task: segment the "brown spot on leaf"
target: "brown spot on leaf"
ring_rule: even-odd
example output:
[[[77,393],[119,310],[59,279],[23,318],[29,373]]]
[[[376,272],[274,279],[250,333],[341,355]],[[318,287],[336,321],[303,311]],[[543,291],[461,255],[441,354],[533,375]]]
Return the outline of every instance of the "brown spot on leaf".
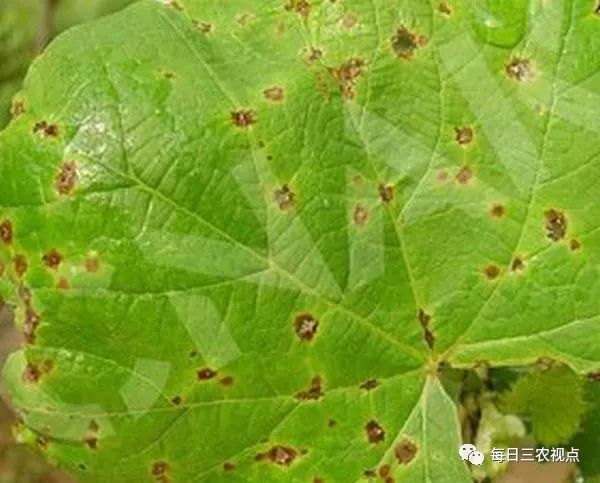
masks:
[[[232,463],[227,461],[223,463],[223,470],[227,472],[232,471],[237,467]]]
[[[379,468],[378,473],[381,478],[383,478],[387,477],[390,473],[391,469],[390,465],[386,464],[384,464]]]
[[[28,268],[28,264],[27,260],[25,256],[21,254],[19,254],[14,256],[13,260],[14,270],[18,277],[22,278],[26,272]]]
[[[449,176],[448,172],[445,170],[441,170],[437,173],[437,177],[436,175],[437,180],[443,182],[448,180]]]
[[[204,21],[195,21],[194,24],[199,31],[205,34],[211,33],[213,28],[212,24],[209,23]]]
[[[357,15],[351,12],[348,12],[343,15],[341,22],[342,27],[347,29],[351,29],[355,27],[358,23],[358,19]]]
[[[508,77],[514,80],[519,81],[530,81],[534,79],[535,73],[534,68],[532,62],[528,59],[523,58],[515,57],[506,65],[505,70]]]
[[[41,435],[36,437],[35,442],[36,446],[41,450],[45,450],[46,449],[48,445],[48,441],[47,438]]]
[[[91,449],[94,450],[96,450],[98,445],[98,439],[95,437],[88,437],[84,439],[85,444]]]
[[[466,166],[465,166],[460,169],[456,175],[456,179],[460,184],[464,185],[470,182],[473,177],[473,173],[470,167]]]
[[[58,125],[53,124],[49,124],[45,121],[40,121],[35,124],[33,128],[33,132],[37,134],[41,134],[47,137],[57,137],[59,133]]]
[[[524,262],[522,258],[518,256],[513,259],[513,260],[511,264],[511,270],[514,271],[519,271],[523,270],[524,266]]]
[[[368,210],[361,205],[357,205],[355,208],[354,214],[353,216],[354,222],[357,226],[361,227],[365,225],[368,219],[369,215]]]
[[[278,445],[271,448],[267,453],[263,454],[261,459],[267,458],[273,463],[282,466],[290,466],[293,462],[296,457],[297,453],[293,448],[285,446]]]
[[[375,379],[370,379],[360,384],[359,388],[362,389],[369,391],[374,389],[379,386],[379,382]]]
[[[431,316],[422,309],[419,309],[418,315],[418,319],[420,323],[423,328],[427,328],[431,319]]]
[[[301,341],[311,341],[314,337],[318,329],[319,321],[314,318],[310,313],[304,313],[297,316],[294,322],[295,331],[297,335]]]
[[[39,325],[40,317],[31,307],[27,307],[25,313],[25,318],[23,331],[25,340],[29,344],[34,344],[36,335],[36,330]]]
[[[564,213],[554,209],[550,209],[545,212],[546,224],[547,235],[551,240],[556,241],[560,240],[564,238],[567,230],[567,220]]]
[[[219,381],[220,385],[224,386],[225,387],[229,387],[233,385],[234,383],[234,378],[231,376],[224,376],[226,377],[222,377]]]
[[[55,187],[59,194],[64,195],[70,194],[72,191],[78,178],[78,175],[76,163],[73,161],[65,161],[61,166],[58,174],[55,180]]]
[[[37,365],[28,362],[22,374],[22,378],[23,382],[32,384],[33,383],[37,383],[41,377],[41,373]]]
[[[197,376],[198,380],[208,380],[212,379],[217,375],[216,371],[210,368],[204,368],[197,371]]]
[[[177,395],[171,399],[171,403],[176,406],[177,406],[181,405],[183,401],[181,396]]]
[[[434,350],[433,349],[435,342],[435,337],[432,332],[429,328],[425,328],[424,331],[424,338],[427,345],[430,350]]]
[[[264,96],[268,99],[275,102],[279,102],[283,100],[284,96],[284,91],[282,87],[278,86],[273,86],[269,88],[268,88],[263,91]]]
[[[465,145],[470,144],[473,140],[474,134],[472,128],[467,126],[455,127],[455,138],[457,142],[461,145]]]
[[[329,419],[327,423],[327,424],[329,428],[333,428],[337,425],[337,421],[334,419]]]
[[[309,389],[299,392],[296,396],[297,399],[306,401],[307,400],[317,400],[323,397],[323,393],[322,380],[320,376],[315,376],[311,381]]]
[[[41,370],[43,373],[48,374],[54,369],[54,361],[50,359],[45,359],[42,363]]]
[[[496,265],[490,264],[492,265],[487,266],[483,271],[488,280],[493,280],[497,278],[498,277],[500,273],[500,269]]]
[[[319,477],[314,477],[312,481],[312,483],[325,483],[324,479],[323,479]]]
[[[299,14],[302,18],[306,19],[310,15],[311,9],[311,4],[306,0],[289,0],[287,4],[283,7],[288,11],[293,11]]]
[[[94,255],[91,255],[86,258],[85,265],[86,271],[90,273],[94,273],[98,271],[100,263],[98,257]]]
[[[591,381],[596,382],[600,382],[600,371],[596,371],[598,372],[593,372],[589,374],[588,373],[588,377]]]
[[[505,212],[505,207],[501,204],[494,204],[491,209],[490,212],[491,216],[495,218],[500,218],[504,216]]]
[[[396,445],[394,449],[394,453],[397,459],[400,464],[408,464],[413,460],[416,455],[417,451],[417,446],[413,442],[406,438],[404,438]]]
[[[12,223],[9,219],[4,219],[0,224],[0,239],[6,244],[10,244],[13,239],[13,228]]]
[[[281,188],[277,189],[274,193],[274,199],[282,211],[287,211],[294,207],[295,199],[295,193],[289,188],[287,184],[284,184]]]
[[[166,462],[162,461],[157,461],[152,464],[151,469],[151,475],[156,477],[160,477],[165,476],[169,468],[168,464]]]
[[[52,250],[45,254],[42,258],[43,263],[48,267],[52,269],[57,269],[64,258],[62,256],[56,249],[52,249]]]
[[[383,202],[388,203],[392,201],[394,197],[394,190],[393,186],[388,185],[380,184],[378,188],[378,190],[380,198]]]
[[[570,248],[572,251],[576,251],[580,249],[581,247],[581,243],[576,239],[571,239],[569,244]]]
[[[377,474],[375,470],[371,469],[367,469],[363,471],[363,475],[368,478],[376,478],[377,476]]]
[[[452,14],[452,10],[450,6],[445,2],[441,2],[438,6],[438,11],[443,14],[447,16],[453,15]]]
[[[99,430],[99,426],[97,422],[96,421],[92,419],[89,423],[88,426],[88,430],[91,432],[96,432]]]
[[[60,277],[57,283],[57,288],[61,290],[67,290],[70,288],[70,284],[67,278],[63,277]]]
[[[395,479],[393,477],[389,476],[385,478],[384,483],[395,483]]]
[[[411,60],[417,48],[425,44],[427,41],[425,37],[419,36],[409,31],[406,27],[402,26],[396,30],[396,32],[391,41],[392,50],[398,58],[402,58],[406,60]]]
[[[231,118],[233,123],[238,127],[242,128],[246,128],[257,122],[257,115],[254,110],[246,109],[242,109],[231,112]]]
[[[385,439],[385,431],[375,420],[371,420],[365,425],[365,429],[367,436],[368,441],[373,444],[377,444]]]
[[[318,61],[323,58],[323,53],[322,49],[315,47],[310,47],[306,53],[305,58],[306,56],[306,60],[310,63]]]
[[[364,72],[364,68],[365,64],[364,60],[357,58],[351,58],[337,69],[333,68],[328,68],[329,72],[337,82],[340,91],[345,98],[350,99],[354,98],[356,94],[355,84],[356,84]]]
[[[16,100],[12,102],[11,113],[12,117],[16,119],[25,113],[25,106],[23,102],[21,101]]]

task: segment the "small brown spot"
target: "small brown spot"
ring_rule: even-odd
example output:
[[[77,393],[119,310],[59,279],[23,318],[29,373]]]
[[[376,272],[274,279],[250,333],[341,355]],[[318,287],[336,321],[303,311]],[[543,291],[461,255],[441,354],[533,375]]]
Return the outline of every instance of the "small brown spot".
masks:
[[[61,166],[60,171],[55,180],[55,187],[59,194],[64,195],[70,194],[72,191],[78,178],[77,167],[75,161],[65,161]]]
[[[318,329],[319,321],[314,318],[310,313],[304,313],[297,316],[294,322],[295,331],[297,335],[301,341],[311,341],[314,337]]]
[[[310,63],[318,61],[322,59],[323,57],[323,53],[322,49],[315,47],[310,47],[306,52],[305,57],[306,61]]]
[[[398,58],[402,58],[406,60],[411,60],[416,50],[424,41],[403,26],[398,28],[395,34],[392,38],[391,41],[392,50]]]
[[[374,420],[371,420],[365,425],[365,429],[367,436],[369,442],[373,444],[377,444],[385,439],[385,432],[381,426]]]
[[[57,137],[59,133],[58,125],[53,124],[49,124],[45,121],[40,121],[35,124],[33,128],[33,132],[37,134],[37,133],[41,133],[43,135],[47,137]]]
[[[22,375],[22,380],[26,383],[37,383],[41,377],[41,373],[37,365],[31,363],[27,363]]]
[[[24,255],[20,254],[14,256],[13,261],[15,273],[16,273],[18,277],[22,278],[26,272],[28,268],[28,264],[27,260]]]
[[[169,6],[174,9],[179,11],[183,11],[183,8],[181,4],[176,0],[169,0],[168,5]]]
[[[424,338],[427,345],[430,350],[434,350],[433,349],[435,342],[435,337],[432,332],[429,328],[425,328],[427,329],[424,329]]]
[[[376,478],[377,476],[377,474],[375,470],[371,469],[367,469],[363,471],[363,475],[368,478]]]
[[[523,270],[524,266],[524,262],[522,258],[517,256],[513,260],[511,264],[511,270],[514,271],[519,271]]]
[[[600,371],[596,371],[598,372],[593,372],[589,374],[588,375],[589,380],[593,381],[594,382],[600,382]]]
[[[46,437],[40,435],[40,436],[37,437],[35,441],[37,447],[42,450],[46,449],[48,445],[48,441]]]
[[[273,463],[283,466],[290,466],[293,462],[296,457],[297,453],[294,449],[289,447],[283,446],[275,446],[266,453],[266,457]]]
[[[283,100],[284,96],[284,91],[282,87],[278,86],[273,86],[269,88],[268,88],[263,91],[264,96],[268,99],[275,102],[279,102]]]
[[[378,188],[378,190],[380,198],[383,202],[388,203],[392,201],[394,197],[394,190],[393,186],[388,185],[380,184]]]
[[[327,423],[327,424],[329,428],[333,428],[337,425],[337,421],[334,419],[329,419]]]
[[[216,371],[210,368],[204,368],[197,371],[197,376],[198,380],[209,380],[213,378],[217,375]]]
[[[460,145],[464,145],[469,144],[473,141],[474,134],[472,128],[467,126],[455,127],[455,139]]]
[[[199,31],[205,34],[211,33],[213,29],[213,25],[209,23],[204,21],[195,21],[194,24]]]
[[[236,19],[238,23],[239,24],[243,27],[244,27],[252,23],[255,19],[255,15],[251,13],[241,13],[243,14],[238,15]]]
[[[11,111],[11,115],[16,119],[25,113],[25,106],[23,102],[15,100],[12,104]]]
[[[369,214],[366,208],[365,208],[361,205],[357,205],[355,208],[354,214],[353,216],[354,222],[357,226],[361,227],[365,225],[368,219],[369,215]]]
[[[99,430],[99,426],[97,422],[96,421],[92,419],[89,423],[88,426],[88,430],[91,432],[96,432]]]
[[[322,380],[320,376],[315,376],[311,381],[309,389],[304,391],[299,392],[296,396],[297,399],[306,401],[307,400],[318,400],[323,397],[323,393]]]
[[[378,473],[381,478],[385,478],[385,477],[389,476],[391,469],[390,465],[386,464],[384,464],[379,468]]]
[[[324,479],[323,479],[319,477],[314,477],[312,483],[325,483]]]
[[[506,65],[505,70],[508,77],[514,80],[521,81],[529,81],[533,80],[535,74],[534,69],[532,62],[528,59],[521,58],[515,57]]]
[[[57,283],[57,288],[61,290],[67,290],[70,288],[70,284],[68,280],[64,277],[60,277]]]
[[[448,172],[445,170],[440,170],[437,174],[437,180],[442,182],[448,180],[449,176]]]
[[[576,251],[580,249],[581,247],[581,243],[576,239],[571,239],[570,242],[570,248],[572,251]]]
[[[413,460],[416,455],[417,451],[417,446],[411,441],[405,438],[397,444],[394,449],[394,453],[397,459],[400,464],[408,464]]]
[[[337,69],[331,68],[328,69],[330,73],[336,81],[343,96],[348,99],[354,98],[356,94],[356,90],[355,85],[361,77],[364,72],[364,68],[365,64],[364,60],[357,58],[351,58]]]
[[[238,127],[242,128],[246,128],[257,122],[257,115],[254,110],[244,109],[239,110],[231,112],[231,118],[233,123]]]
[[[495,218],[500,218],[504,216],[505,212],[505,207],[501,204],[494,204],[491,209],[490,212],[491,216]]]
[[[294,207],[295,199],[295,193],[289,188],[287,184],[284,184],[281,188],[277,189],[274,193],[274,199],[282,211],[287,211]]]
[[[234,383],[234,378],[231,376],[225,376],[220,379],[219,382],[222,386],[229,387],[233,385]]]
[[[547,235],[551,240],[556,241],[560,240],[564,238],[567,230],[567,220],[564,213],[554,209],[550,209],[545,212],[546,224]]]
[[[358,19],[357,15],[351,12],[349,12],[343,15],[341,23],[343,28],[350,29],[354,28],[357,24],[358,23]]]
[[[57,269],[64,258],[62,256],[56,249],[52,249],[51,251],[42,256],[42,260],[44,264],[48,267],[52,269]]]
[[[232,463],[227,461],[223,463],[223,470],[227,472],[232,471],[237,467]]]
[[[374,389],[379,386],[379,382],[375,379],[370,379],[360,384],[359,388],[362,389],[369,391]]]
[[[168,464],[166,462],[162,461],[157,461],[152,464],[151,470],[151,474],[156,477],[164,476],[167,472],[169,468]]]
[[[419,309],[418,315],[418,319],[421,325],[424,329],[428,327],[431,319],[431,316],[422,309]]]
[[[171,399],[171,403],[176,406],[178,406],[182,404],[182,397],[178,395],[176,395]]]
[[[54,369],[54,361],[50,359],[46,359],[42,362],[42,366],[41,369],[43,373],[48,374]]]
[[[284,6],[285,10],[289,11],[293,11],[299,14],[302,18],[306,19],[310,14],[311,8],[311,4],[306,0],[289,0],[289,2]]]
[[[98,258],[95,256],[88,256],[86,259],[85,265],[86,271],[90,273],[94,273],[98,271],[100,263]]]
[[[460,169],[456,175],[456,179],[460,184],[464,185],[470,182],[473,177],[473,173],[470,167],[466,166],[465,166]]]
[[[395,479],[393,477],[389,476],[385,478],[384,483],[395,483]]]
[[[25,316],[24,329],[23,329],[25,341],[29,344],[33,344],[35,341],[35,334],[36,330],[39,325],[40,318],[38,314],[32,309],[28,307],[25,312]]]
[[[438,11],[443,14],[447,16],[448,16],[452,15],[452,11],[450,6],[445,2],[441,2],[438,6]]]
[[[10,244],[13,239],[13,230],[12,223],[9,219],[4,219],[0,224],[0,239],[6,244]]]
[[[84,439],[85,444],[91,449],[94,450],[96,450],[98,445],[98,439],[95,437],[88,437]]]
[[[496,265],[490,264],[492,265],[487,266],[483,271],[485,275],[489,280],[493,280],[497,278],[498,277],[500,273],[500,269]]]

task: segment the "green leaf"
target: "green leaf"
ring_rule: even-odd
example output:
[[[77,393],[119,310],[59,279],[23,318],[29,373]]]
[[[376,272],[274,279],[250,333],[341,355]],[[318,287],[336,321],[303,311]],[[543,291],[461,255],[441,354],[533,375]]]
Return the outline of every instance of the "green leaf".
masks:
[[[579,448],[581,456],[581,462],[580,466],[582,473],[586,478],[586,483],[591,476],[600,479],[600,462],[597,457],[594,457],[600,444],[600,384],[596,381],[592,381],[586,385],[586,401],[588,405],[586,414],[580,430],[573,440],[573,447]]]
[[[468,482],[471,474],[457,454],[460,437],[455,405],[438,381],[438,362],[462,368],[530,365],[541,357],[554,359],[583,374],[600,368],[599,216],[596,210],[600,147],[598,118],[600,25],[592,2],[548,2],[497,32],[492,43],[476,24],[471,3],[371,0],[348,2],[284,0],[210,2],[205,0],[159,2],[147,0],[110,17],[64,32],[33,65],[17,98],[23,110],[0,137],[0,222],[3,299],[14,304],[27,344],[9,359],[3,376],[23,420],[22,439],[34,442],[43,435],[43,453],[87,481],[358,481],[375,471],[412,482]],[[507,1],[496,18],[511,18]]]
[[[536,440],[547,446],[568,442],[579,427],[580,421],[586,409],[584,398],[584,381],[567,367],[554,367],[544,370],[536,369],[520,378],[509,392],[504,395],[503,404],[505,412],[521,414],[529,416],[532,424],[533,434]]]

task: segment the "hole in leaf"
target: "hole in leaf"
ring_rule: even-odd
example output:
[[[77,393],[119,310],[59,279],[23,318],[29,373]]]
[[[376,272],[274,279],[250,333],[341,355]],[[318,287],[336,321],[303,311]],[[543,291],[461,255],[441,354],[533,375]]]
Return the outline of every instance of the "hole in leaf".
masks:
[[[517,57],[515,57],[507,64],[505,70],[508,77],[514,80],[522,82],[523,81],[530,81],[534,79],[535,73],[534,68],[532,62],[528,59]]]
[[[276,190],[274,193],[274,199],[278,205],[280,210],[285,211],[289,210],[294,207],[295,201],[295,192],[291,191],[287,184],[284,184],[281,188]]]

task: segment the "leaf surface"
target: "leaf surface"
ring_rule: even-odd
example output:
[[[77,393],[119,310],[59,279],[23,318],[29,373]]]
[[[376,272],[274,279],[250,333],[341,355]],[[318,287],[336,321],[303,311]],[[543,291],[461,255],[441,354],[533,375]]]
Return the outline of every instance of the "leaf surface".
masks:
[[[484,2],[299,1],[178,2],[142,1],[116,15],[67,31],[35,62],[17,99],[24,109],[0,137],[0,204],[4,221],[0,294],[16,305],[27,343],[8,363],[3,374],[24,421],[22,435],[86,481],[358,481],[378,472],[415,482],[468,482],[471,474],[456,453],[461,439],[455,407],[437,379],[437,366],[442,360],[456,367],[528,365],[543,357],[557,360],[584,374],[600,367],[599,215],[593,208],[600,179],[599,107],[600,23],[591,1],[505,2],[487,12]]]

